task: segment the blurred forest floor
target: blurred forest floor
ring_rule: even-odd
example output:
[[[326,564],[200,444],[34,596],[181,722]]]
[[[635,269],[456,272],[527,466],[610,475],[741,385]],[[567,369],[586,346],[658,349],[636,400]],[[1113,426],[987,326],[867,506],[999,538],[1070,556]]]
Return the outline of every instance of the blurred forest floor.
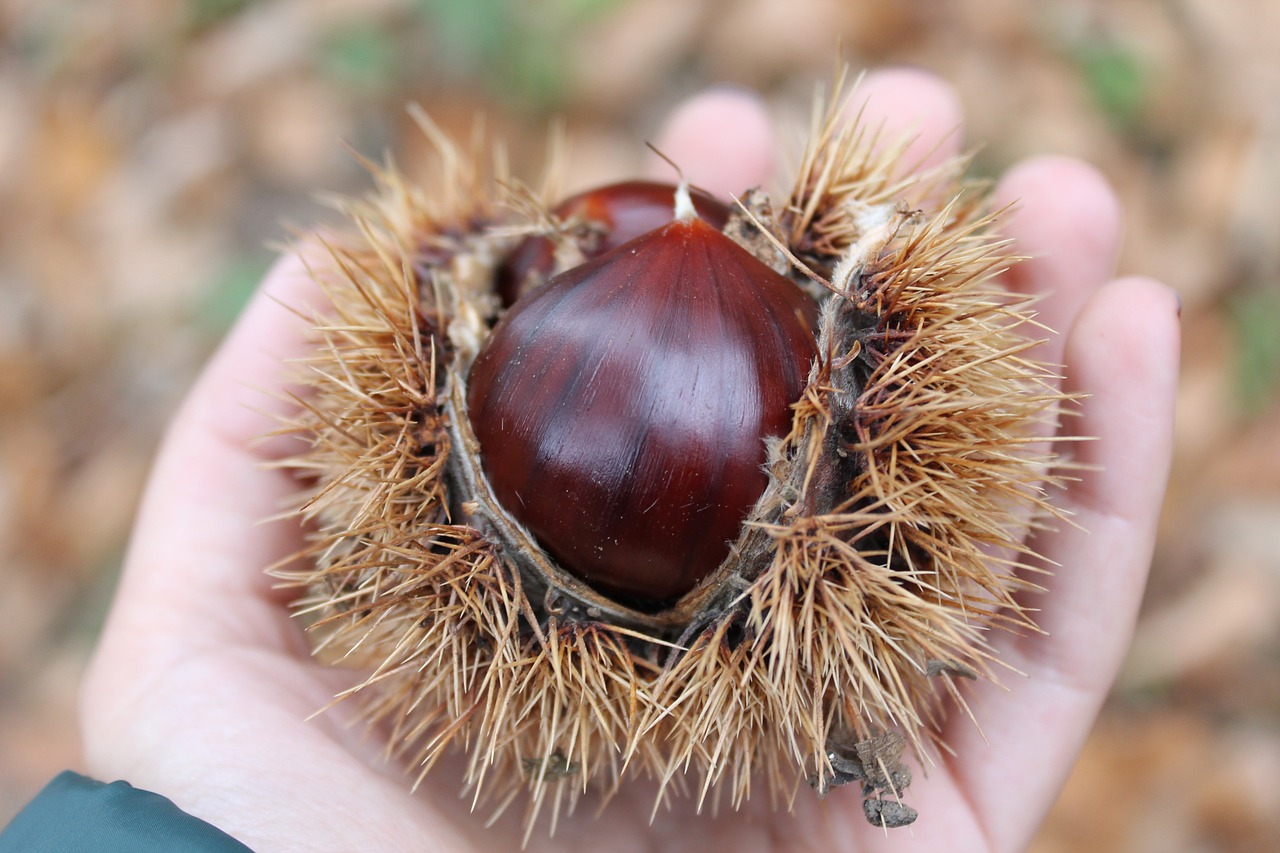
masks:
[[[1182,295],[1186,346],[1173,480],[1136,648],[1035,851],[1280,851],[1280,204],[1280,5],[1272,0],[976,0],[970,2],[803,0],[321,0],[125,0],[88,4],[62,0],[0,0],[0,825],[57,769],[76,765],[75,687],[112,589],[147,464],[169,413],[289,232],[286,225],[330,220],[314,193],[364,193],[370,182],[351,150],[377,158],[386,150],[411,167],[423,146],[403,107],[416,100],[447,129],[464,134],[478,111],[512,144],[516,174],[535,175],[549,118],[564,117],[574,143],[575,185],[633,175],[664,112],[684,95],[724,80],[758,88],[783,116],[807,109],[814,84],[828,80],[839,51],[856,67],[906,63],[934,70],[955,83],[969,114],[969,140],[981,146],[975,169],[991,175],[1037,152],[1076,155],[1099,165],[1124,199],[1128,237],[1121,271],[1155,274]]]

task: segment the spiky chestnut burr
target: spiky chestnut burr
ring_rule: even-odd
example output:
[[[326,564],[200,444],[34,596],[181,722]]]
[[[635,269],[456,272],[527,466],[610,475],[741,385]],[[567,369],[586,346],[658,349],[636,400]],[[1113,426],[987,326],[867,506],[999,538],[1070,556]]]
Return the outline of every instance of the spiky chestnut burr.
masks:
[[[903,145],[883,144],[861,128],[842,124],[839,98],[818,119],[791,192],[775,206],[761,191],[748,192],[723,232],[819,302],[816,352],[783,433],[764,442],[765,484],[721,563],[683,597],[644,606],[586,582],[562,565],[510,511],[485,474],[485,446],[467,417],[471,367],[503,312],[496,282],[518,241],[530,235],[553,242],[555,263],[574,265],[589,252],[579,241],[598,226],[568,218],[502,176],[489,182],[423,119],[448,169],[431,191],[406,186],[396,172],[380,172],[381,193],[348,208],[359,233],[331,246],[331,261],[314,269],[334,303],[310,372],[307,414],[294,426],[311,439],[312,451],[292,464],[314,484],[301,513],[316,529],[311,570],[287,575],[301,587],[320,655],[370,670],[357,695],[388,734],[391,750],[424,773],[451,747],[468,754],[467,785],[503,804],[526,787],[531,825],[544,804],[555,813],[592,789],[607,797],[631,775],[656,777],[666,795],[685,791],[692,776],[700,800],[725,796],[737,807],[756,778],[785,800],[804,779],[822,793],[835,784],[859,783],[870,821],[887,826],[909,823],[915,815],[901,800],[911,775],[900,759],[905,749],[926,760],[948,701],[962,701],[957,679],[991,676],[990,628],[1033,628],[1014,595],[1026,583],[1021,532],[1051,512],[1042,491],[1055,480],[1035,438],[1060,401],[1050,370],[1028,359],[1027,308],[991,280],[1011,262],[979,190],[963,182],[961,161],[908,180],[895,176]]]

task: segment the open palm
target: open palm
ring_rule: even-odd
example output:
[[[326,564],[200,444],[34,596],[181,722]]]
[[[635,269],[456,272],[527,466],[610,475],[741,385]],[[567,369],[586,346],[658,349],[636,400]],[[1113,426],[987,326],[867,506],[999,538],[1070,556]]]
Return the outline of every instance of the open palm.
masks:
[[[298,317],[321,300],[297,259],[286,258],[274,269],[191,393],[168,432],[139,515],[120,590],[86,682],[81,715],[88,770],[101,779],[123,779],[160,794],[260,851],[446,851],[519,849],[521,831],[517,809],[490,828],[458,793],[461,767],[440,765],[417,792],[339,705],[314,719],[313,714],[358,677],[311,661],[304,636],[262,568],[300,549],[301,531],[293,520],[264,523],[298,488],[288,475],[263,464],[289,451],[284,440],[262,440],[287,405],[281,392],[286,362],[306,353],[308,325]],[[654,789],[643,783],[628,785],[597,817],[589,807],[562,819],[554,840],[535,832],[529,849],[630,851],[875,850],[1015,851],[1025,847],[1065,779],[1126,649],[1144,582],[1168,463],[1178,351],[1177,301],[1163,285],[1139,278],[1111,280],[1120,233],[1117,203],[1096,173],[1075,161],[1043,157],[1014,168],[996,189],[1000,201],[1021,201],[1004,226],[1030,260],[1006,276],[1008,287],[1041,295],[1040,319],[1063,333],[1041,346],[1041,359],[1065,364],[1069,389],[1091,395],[1072,431],[1098,438],[1074,447],[1076,459],[1095,467],[1058,496],[1078,525],[1038,534],[1033,548],[1059,568],[1050,594],[1033,603],[1046,634],[997,640],[1003,659],[1026,676],[1002,687],[979,683],[968,698],[982,729],[955,713],[945,737],[956,755],[938,757],[909,792],[922,817],[912,828],[885,833],[866,824],[858,791],[837,791],[821,801],[802,791],[790,814],[760,798],[740,812],[698,816],[687,801],[651,817]],[[698,185],[727,194],[764,180],[773,166],[774,143],[757,102],[741,92],[718,91],[696,98],[673,115],[659,147]],[[892,129],[918,129],[915,151],[928,158],[948,157],[961,142],[956,99],[941,83],[919,72],[888,71],[870,75],[859,91],[872,115]]]

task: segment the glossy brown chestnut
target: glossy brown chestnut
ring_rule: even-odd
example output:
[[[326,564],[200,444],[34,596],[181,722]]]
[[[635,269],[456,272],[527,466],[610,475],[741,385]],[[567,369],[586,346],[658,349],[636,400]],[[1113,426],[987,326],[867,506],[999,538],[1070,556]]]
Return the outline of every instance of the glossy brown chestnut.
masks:
[[[786,434],[815,353],[816,306],[796,285],[775,273],[706,222],[691,216],[665,225],[559,275],[518,302],[497,325],[470,370],[468,406],[483,469],[500,504],[533,534],[557,563],[604,593],[651,603],[668,602],[686,593],[725,560],[746,516],[766,487],[764,437]]]
[[[552,213],[562,222],[579,223],[583,235],[577,242],[585,260],[594,258],[671,221],[673,217],[676,186],[660,182],[631,181],[613,184],[571,196],[553,209]],[[500,267],[497,274],[498,290],[504,306],[510,306],[527,290],[546,281],[555,267],[555,243],[547,237],[530,237],[521,242]],[[730,208],[714,197],[700,190],[690,189],[690,195],[697,214],[717,230],[723,230],[731,212]]]

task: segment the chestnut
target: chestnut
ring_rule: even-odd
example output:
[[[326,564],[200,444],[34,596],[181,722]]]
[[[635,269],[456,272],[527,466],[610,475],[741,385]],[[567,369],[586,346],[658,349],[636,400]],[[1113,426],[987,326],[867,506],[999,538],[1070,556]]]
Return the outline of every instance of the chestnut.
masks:
[[[550,213],[570,231],[568,236],[584,260],[596,257],[671,221],[677,186],[662,182],[634,180],[612,184],[573,195],[556,205]],[[524,293],[545,282],[555,272],[556,242],[550,236],[534,235],[523,240],[499,267],[496,274],[498,292],[504,306],[510,306]],[[724,203],[702,190],[690,187],[688,191],[696,214],[718,230],[723,229],[732,211]]]
[[[748,512],[765,490],[765,439],[786,435],[816,352],[817,305],[797,285],[775,272],[697,215],[681,188],[685,214],[658,227],[558,275],[516,302],[492,333],[470,369],[468,407],[483,469],[498,502],[566,569],[600,591],[650,603],[669,602],[688,592],[725,560]],[[611,220],[629,227],[651,220],[654,185],[624,184],[579,196],[575,203],[588,210],[609,210]]]

